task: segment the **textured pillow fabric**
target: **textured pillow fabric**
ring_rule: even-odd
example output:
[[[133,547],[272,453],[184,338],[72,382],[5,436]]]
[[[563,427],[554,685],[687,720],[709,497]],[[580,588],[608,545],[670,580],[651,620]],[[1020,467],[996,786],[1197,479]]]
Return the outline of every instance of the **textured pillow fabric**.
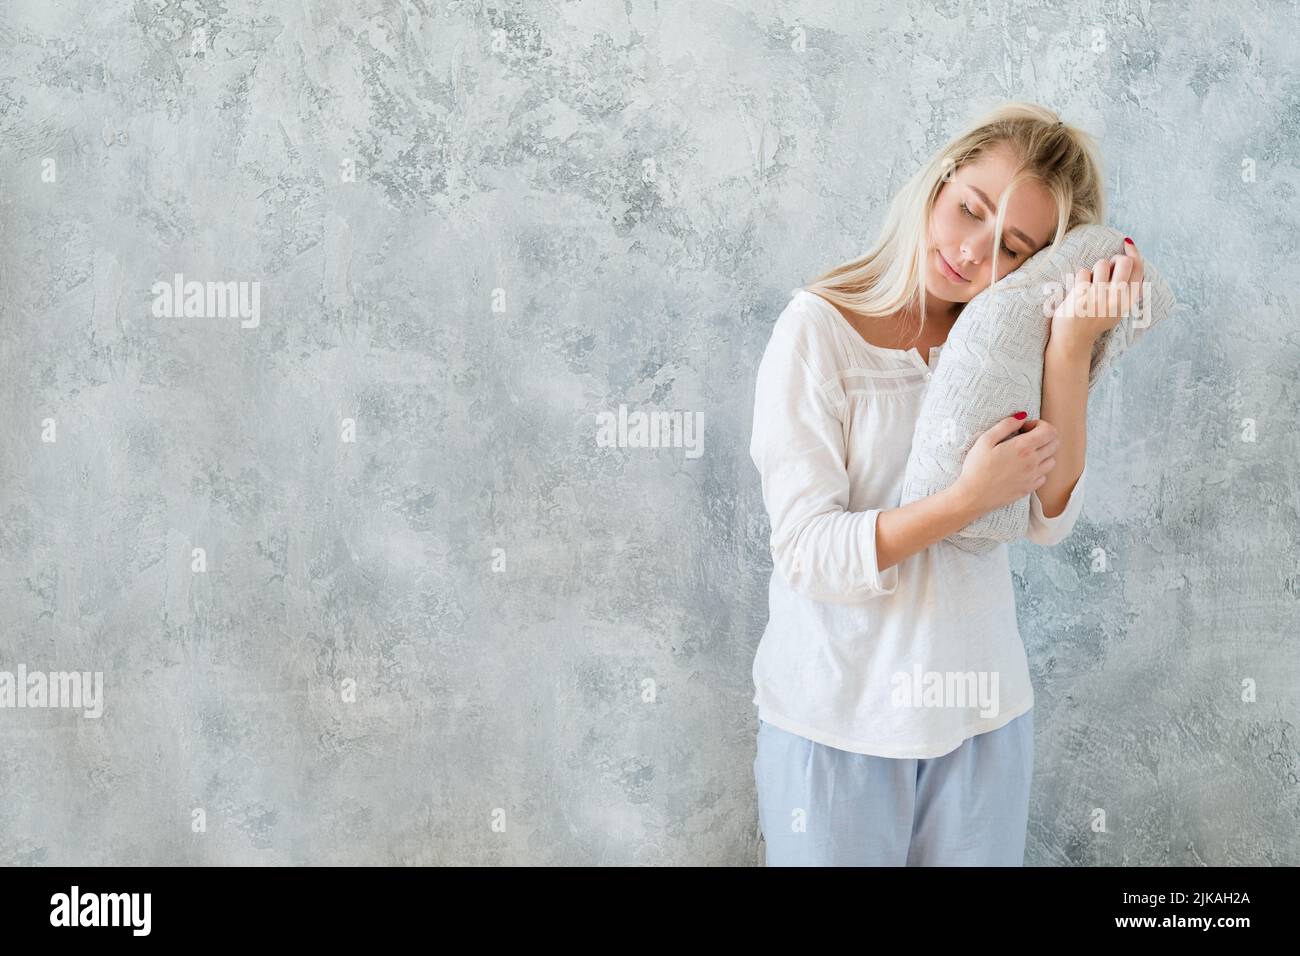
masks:
[[[1028,259],[1022,266],[978,294],[965,306],[943,347],[917,421],[901,495],[900,506],[942,490],[956,481],[967,453],[982,433],[1013,411],[1026,410],[1030,420],[1040,415],[1044,358],[1053,307],[1061,301],[1077,270],[1123,252],[1123,233],[1108,226],[1089,224],[1069,229],[1053,251],[1049,245]],[[1097,340],[1092,356],[1088,387],[1093,388],[1112,365],[1152,327],[1173,312],[1174,300],[1170,289],[1149,260],[1144,260],[1144,282],[1137,305],[1111,330]],[[946,540],[970,553],[986,553],[998,544],[1024,538],[1029,528],[1029,495],[982,516]]]

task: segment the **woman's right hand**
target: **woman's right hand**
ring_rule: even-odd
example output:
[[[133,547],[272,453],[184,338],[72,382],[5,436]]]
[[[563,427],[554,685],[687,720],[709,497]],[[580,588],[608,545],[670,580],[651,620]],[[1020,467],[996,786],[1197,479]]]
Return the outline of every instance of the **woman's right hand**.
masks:
[[[997,423],[978,438],[966,456],[956,483],[971,506],[982,515],[1026,496],[1040,487],[1055,464],[1054,456],[1059,447],[1059,436],[1056,427],[1042,419],[1022,420],[1009,415]]]

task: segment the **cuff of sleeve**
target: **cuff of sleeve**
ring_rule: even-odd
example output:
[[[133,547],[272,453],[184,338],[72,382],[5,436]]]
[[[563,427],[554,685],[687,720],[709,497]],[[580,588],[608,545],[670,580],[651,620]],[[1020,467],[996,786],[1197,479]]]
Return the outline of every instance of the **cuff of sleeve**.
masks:
[[[1072,519],[1073,515],[1081,496],[1086,474],[1086,463],[1073,488],[1065,506],[1061,513],[1052,517],[1045,516],[1042,503],[1036,491],[1032,492],[1030,498],[1031,513],[1035,519],[1048,529],[1054,529],[1065,524]]]
[[[877,556],[876,539],[876,529],[878,517],[882,509],[870,509],[865,512],[866,518],[862,523],[864,540],[862,544],[869,586],[873,592],[882,595],[890,595],[896,591],[899,579],[899,567],[896,563],[881,573]]]

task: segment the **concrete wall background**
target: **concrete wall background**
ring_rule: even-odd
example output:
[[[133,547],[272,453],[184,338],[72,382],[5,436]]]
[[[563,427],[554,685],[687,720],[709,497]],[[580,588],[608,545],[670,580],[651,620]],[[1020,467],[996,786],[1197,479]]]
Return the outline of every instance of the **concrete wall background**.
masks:
[[[1183,306],[1092,396],[1088,501],[1076,532],[1056,549],[1012,546],[1021,624],[1035,674],[1037,749],[1029,864],[1300,864],[1297,415],[1300,77],[1295,5],[1117,4],[1096,19],[1065,3],[371,2],[15,0],[0,12],[0,668],[102,670],[105,714],[96,721],[67,710],[0,710],[0,864],[214,863],[747,864],[757,859],[750,663],[766,617],[767,521],[747,449],[756,363],[789,290],[868,245],[893,189],[962,122],[1005,98],[1037,99],[1102,138],[1112,216],[1166,273]],[[261,321],[153,316],[151,286],[180,272],[188,279],[260,283]],[[704,451],[597,447],[596,416],[620,406],[701,413]]]

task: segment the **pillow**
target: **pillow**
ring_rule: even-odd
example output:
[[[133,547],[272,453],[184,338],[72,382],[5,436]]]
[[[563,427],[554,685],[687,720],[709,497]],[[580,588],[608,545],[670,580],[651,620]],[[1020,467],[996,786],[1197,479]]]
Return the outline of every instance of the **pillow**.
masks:
[[[975,296],[962,310],[943,347],[917,421],[903,483],[900,506],[940,491],[957,481],[966,454],[982,433],[1013,411],[1026,410],[1030,420],[1040,415],[1044,356],[1053,310],[1074,282],[1074,272],[1123,251],[1123,233],[1106,225],[1084,224],[1067,231],[1054,250],[1050,245],[1031,256],[1024,264]],[[1088,385],[1090,391],[1122,355],[1171,312],[1175,304],[1170,289],[1149,260],[1144,260],[1144,283],[1131,313],[1099,338],[1092,351]],[[1028,495],[980,517],[945,540],[966,552],[986,553],[1001,543],[1019,539],[1028,533],[1030,501]]]

